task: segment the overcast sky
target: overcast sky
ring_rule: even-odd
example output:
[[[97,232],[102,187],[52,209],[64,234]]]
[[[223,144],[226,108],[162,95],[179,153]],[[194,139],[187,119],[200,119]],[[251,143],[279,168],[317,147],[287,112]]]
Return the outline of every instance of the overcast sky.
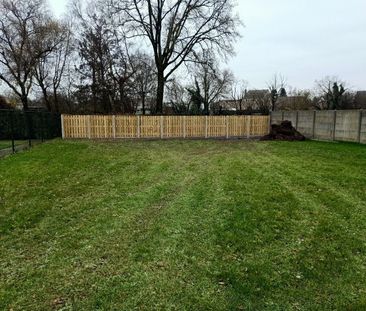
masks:
[[[355,89],[366,89],[366,0],[349,0],[345,1],[335,0],[238,0],[238,11],[245,26],[241,32],[243,36],[236,46],[237,55],[228,64],[238,78],[247,80],[251,88],[264,88],[275,72],[285,76],[292,87],[301,88],[313,88],[315,80],[319,80],[325,76],[337,76],[342,80],[347,81],[349,86]],[[66,0],[49,0],[54,11],[58,16],[64,12]]]

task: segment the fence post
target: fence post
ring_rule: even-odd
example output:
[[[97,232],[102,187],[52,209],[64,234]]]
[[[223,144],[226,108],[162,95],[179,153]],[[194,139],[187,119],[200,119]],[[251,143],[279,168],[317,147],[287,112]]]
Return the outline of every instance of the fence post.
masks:
[[[229,139],[229,118],[230,117],[226,116],[226,139]]]
[[[92,116],[88,115],[87,120],[87,126],[86,124],[87,128],[87,132],[88,132],[87,134],[89,139],[91,139],[91,117]]]
[[[163,120],[164,122],[163,117],[164,116],[160,116],[160,137],[162,140],[164,136],[163,131],[164,130],[163,125]]]
[[[337,110],[334,110],[333,115],[333,127],[332,140],[335,141],[336,137],[336,128],[337,114]]]
[[[11,132],[12,140],[12,152],[15,153],[15,143],[14,138],[15,140],[14,129],[14,120],[13,111],[9,111],[10,117]]]
[[[208,136],[208,117],[206,114],[205,119],[205,137],[207,140]]]
[[[250,136],[251,132],[251,116],[248,116],[247,119],[247,138],[250,139],[251,135]]]
[[[299,111],[296,111],[296,130],[298,130],[298,126],[299,116]]]
[[[313,139],[315,139],[315,135],[316,121],[316,110],[314,110],[313,119]]]
[[[31,139],[32,133],[32,123],[31,125],[32,121],[31,118],[28,112],[25,109],[24,113],[27,125],[28,135],[28,143],[29,147],[32,147],[32,143]]]
[[[114,114],[112,117],[112,125],[113,139],[116,139],[116,117]]]
[[[137,116],[137,138],[140,138],[141,136],[140,121],[140,116]]]
[[[268,133],[271,129],[272,121],[272,117],[273,111],[271,111],[269,112],[268,127]]]
[[[363,110],[359,110],[359,120],[358,127],[357,140],[360,144],[361,142],[361,136],[362,124]]]
[[[183,116],[183,137],[185,140],[186,136],[186,116]]]
[[[44,120],[45,122],[44,113],[42,112],[40,112],[41,126],[41,141],[43,144],[44,140],[44,138],[45,134],[44,136],[45,127]]]
[[[62,139],[65,139],[65,133],[64,120],[64,116],[62,113],[61,118],[61,125]]]
[[[271,125],[272,121],[272,115],[273,111],[269,111],[269,125]]]
[[[104,116],[103,120],[104,130],[104,135],[106,139],[109,138],[108,135],[108,131],[107,133],[108,129],[108,116]]]

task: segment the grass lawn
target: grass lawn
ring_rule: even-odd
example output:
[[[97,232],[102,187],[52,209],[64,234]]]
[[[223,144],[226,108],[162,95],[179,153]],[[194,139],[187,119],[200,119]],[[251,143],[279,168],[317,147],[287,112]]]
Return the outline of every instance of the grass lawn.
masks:
[[[0,150],[3,149],[12,148],[12,141],[10,140],[0,140]],[[15,141],[15,146],[24,145],[22,144],[27,144],[28,142],[29,141],[22,140],[20,141]]]
[[[0,149],[11,148],[11,141],[4,140],[0,140]]]
[[[226,141],[142,141],[112,142],[56,141],[37,146],[29,151],[0,160],[0,310],[246,310],[366,310],[366,146],[341,143],[306,142],[302,143]]]

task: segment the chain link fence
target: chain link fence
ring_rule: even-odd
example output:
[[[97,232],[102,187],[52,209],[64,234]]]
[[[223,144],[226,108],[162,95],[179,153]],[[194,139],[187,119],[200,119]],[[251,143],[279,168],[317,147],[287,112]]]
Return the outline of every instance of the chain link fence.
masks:
[[[33,111],[5,110],[0,110],[0,156],[19,151],[30,147],[35,144],[58,137],[61,137],[61,122],[60,115],[42,111]]]

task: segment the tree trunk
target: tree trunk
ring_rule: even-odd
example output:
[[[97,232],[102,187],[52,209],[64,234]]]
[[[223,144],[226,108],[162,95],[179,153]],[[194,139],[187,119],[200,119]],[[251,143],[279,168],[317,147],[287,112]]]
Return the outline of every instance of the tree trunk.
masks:
[[[94,68],[92,68],[92,83],[91,87],[93,103],[94,114],[98,113],[97,112],[97,102],[96,85],[96,72]]]
[[[275,111],[275,104],[276,104],[275,100],[271,100],[271,111]]]
[[[123,114],[125,114],[127,110],[127,101],[125,97],[124,96],[124,84],[122,80],[120,80],[119,83],[119,93],[121,106],[121,110]]]
[[[204,115],[209,116],[209,104],[205,99],[204,106]]]
[[[162,114],[163,112],[164,91],[165,82],[164,73],[163,71],[158,69],[158,84],[157,89],[156,108],[156,114]]]
[[[28,100],[28,96],[24,94],[21,96],[21,100],[23,105],[23,110],[26,111],[29,109]]]
[[[21,99],[23,106],[25,120],[25,124],[27,129],[27,138],[29,142],[29,146],[31,146],[31,140],[33,137],[33,129],[31,116],[29,112],[28,97],[23,91],[23,93],[21,97]]]
[[[40,81],[40,85],[42,92],[44,100],[44,102],[48,111],[50,112],[52,110],[51,103],[50,103],[47,91],[43,83],[43,82]]]
[[[59,105],[57,91],[54,87],[53,93],[55,94],[53,94],[54,100],[54,104],[55,112],[58,113],[59,113]]]
[[[52,108],[49,100],[47,94],[44,94],[44,99],[46,107],[49,112],[51,112]]]
[[[142,95],[142,112],[144,116],[146,114],[145,103],[145,93],[143,90]]]

